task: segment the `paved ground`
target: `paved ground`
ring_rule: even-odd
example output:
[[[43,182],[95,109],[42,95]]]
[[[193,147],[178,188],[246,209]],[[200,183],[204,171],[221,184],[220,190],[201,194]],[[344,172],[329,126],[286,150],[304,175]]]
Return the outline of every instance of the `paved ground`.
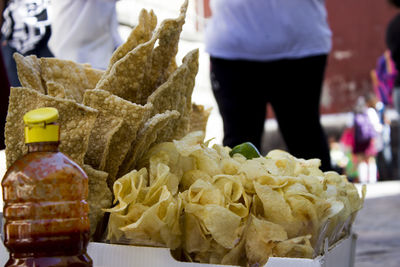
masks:
[[[400,267],[400,194],[391,196],[367,199],[364,207],[359,214],[353,229],[358,235],[358,239],[356,249],[356,254],[355,267]]]

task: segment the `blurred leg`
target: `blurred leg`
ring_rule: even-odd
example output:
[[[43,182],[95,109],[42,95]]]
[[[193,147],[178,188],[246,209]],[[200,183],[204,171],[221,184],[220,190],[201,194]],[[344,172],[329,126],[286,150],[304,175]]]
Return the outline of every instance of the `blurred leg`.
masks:
[[[397,159],[397,164],[396,169],[397,167],[397,173],[393,174],[396,176],[394,178],[398,180],[399,178],[400,180],[400,128],[398,128],[397,131],[397,137],[396,135],[397,140],[395,141],[397,144],[397,149],[396,153]],[[393,91],[393,93],[394,105],[399,116],[400,114],[400,88],[395,88]]]
[[[358,166],[359,182],[362,183],[368,183],[368,163],[365,161],[361,161]]]
[[[228,60],[211,57],[211,81],[213,92],[215,97],[223,120],[224,130],[224,135],[223,144],[231,147],[247,141],[252,142],[256,147],[260,149],[261,141],[266,113],[266,102],[263,91],[256,85],[255,78],[259,63],[239,60]]]
[[[33,50],[31,50],[24,54],[24,56],[31,55],[36,55],[38,58],[43,57],[54,57],[53,53],[50,50],[48,46],[48,42],[50,38],[51,34],[51,30],[50,27],[46,29],[46,33],[43,38],[37,44]]]
[[[306,159],[315,158],[321,159],[321,169],[325,171],[331,170],[331,166],[329,148],[325,134],[320,121],[320,114],[319,109],[322,86],[327,56],[321,55],[300,59],[276,61],[276,65],[277,75],[280,75],[281,87],[271,91],[271,103],[274,109],[282,135],[290,153],[297,157]]]
[[[10,46],[2,39],[2,43],[1,48],[3,55],[4,60],[4,64],[5,64],[10,85],[14,87],[18,87],[21,86],[18,77],[16,64],[13,55],[17,50]],[[51,34],[51,30],[47,30],[45,35],[42,40],[41,40],[36,44],[35,48],[22,55],[26,56],[31,55],[35,55],[40,58],[41,57],[53,57],[53,55],[49,49],[47,45],[49,39]]]
[[[5,67],[6,67],[8,79],[11,86],[16,87],[21,86],[17,75],[17,70],[15,61],[13,57],[13,53],[17,52],[14,48],[10,47],[7,43],[3,43],[3,39],[2,42],[1,48]]]
[[[4,137],[4,131],[7,113],[8,107],[9,90],[9,86],[8,79],[5,67],[3,63],[3,59],[2,54],[0,49],[0,150],[4,149],[5,148]]]

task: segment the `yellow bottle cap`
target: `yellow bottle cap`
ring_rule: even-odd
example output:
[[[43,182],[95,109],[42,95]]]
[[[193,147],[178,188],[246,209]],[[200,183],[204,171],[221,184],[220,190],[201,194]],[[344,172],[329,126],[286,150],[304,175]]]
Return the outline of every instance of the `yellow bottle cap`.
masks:
[[[23,118],[25,125],[25,143],[48,142],[55,142],[59,141],[59,125],[55,124],[59,117],[58,110],[54,108],[48,107],[28,111]]]

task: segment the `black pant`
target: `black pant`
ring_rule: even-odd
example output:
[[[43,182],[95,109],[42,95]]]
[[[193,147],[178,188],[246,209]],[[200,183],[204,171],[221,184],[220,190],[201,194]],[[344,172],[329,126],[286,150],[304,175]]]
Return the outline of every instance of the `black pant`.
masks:
[[[224,137],[223,144],[232,147],[238,144],[248,141],[252,142],[256,147],[260,148],[266,113],[266,104],[270,103],[274,110],[281,133],[290,153],[296,157],[308,159],[313,158],[319,158],[322,162],[322,170],[331,170],[329,149],[324,131],[320,123],[320,115],[319,108],[322,85],[326,63],[327,55],[320,55],[306,58],[263,62],[240,60],[229,60],[211,57],[211,79],[213,91],[223,120],[224,128]]]
[[[8,77],[7,76],[6,69],[3,63],[3,59],[2,54],[0,49],[0,150],[5,149],[4,136],[4,130],[5,126],[8,107],[8,101],[10,88],[9,87]]]
[[[2,62],[0,64],[4,64],[7,73],[8,79],[7,84],[16,87],[21,86],[19,79],[18,79],[16,63],[13,57],[13,54],[18,51],[12,47],[7,43],[2,36],[0,44],[3,58],[1,58]],[[8,105],[9,87],[3,87],[4,80],[1,81],[2,86],[0,94],[1,98],[0,99],[0,149],[5,149],[4,138],[4,134],[5,120],[7,113]],[[23,54],[23,56],[34,55],[41,57],[53,57],[53,55],[49,49],[47,45],[49,39],[51,34],[51,30],[49,28],[41,41],[39,41],[35,48]]]
[[[4,63],[7,69],[8,79],[11,86],[16,87],[21,86],[18,78],[17,71],[16,63],[13,57],[13,54],[18,51],[14,48],[10,46],[6,43],[4,45],[4,38],[2,38],[2,42],[1,48],[2,50]],[[42,40],[41,40],[36,44],[35,48],[21,55],[24,56],[35,55],[38,57],[54,57],[52,53],[49,49],[47,43],[50,38],[51,34],[51,30],[47,29],[46,33]]]

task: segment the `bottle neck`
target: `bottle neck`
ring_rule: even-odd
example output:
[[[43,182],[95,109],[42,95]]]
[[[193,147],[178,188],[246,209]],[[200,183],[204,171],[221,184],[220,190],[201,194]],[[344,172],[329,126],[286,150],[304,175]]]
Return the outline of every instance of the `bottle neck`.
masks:
[[[39,142],[37,143],[28,143],[27,145],[28,149],[28,153],[35,152],[57,152],[59,151],[58,146],[59,146],[59,142]]]

